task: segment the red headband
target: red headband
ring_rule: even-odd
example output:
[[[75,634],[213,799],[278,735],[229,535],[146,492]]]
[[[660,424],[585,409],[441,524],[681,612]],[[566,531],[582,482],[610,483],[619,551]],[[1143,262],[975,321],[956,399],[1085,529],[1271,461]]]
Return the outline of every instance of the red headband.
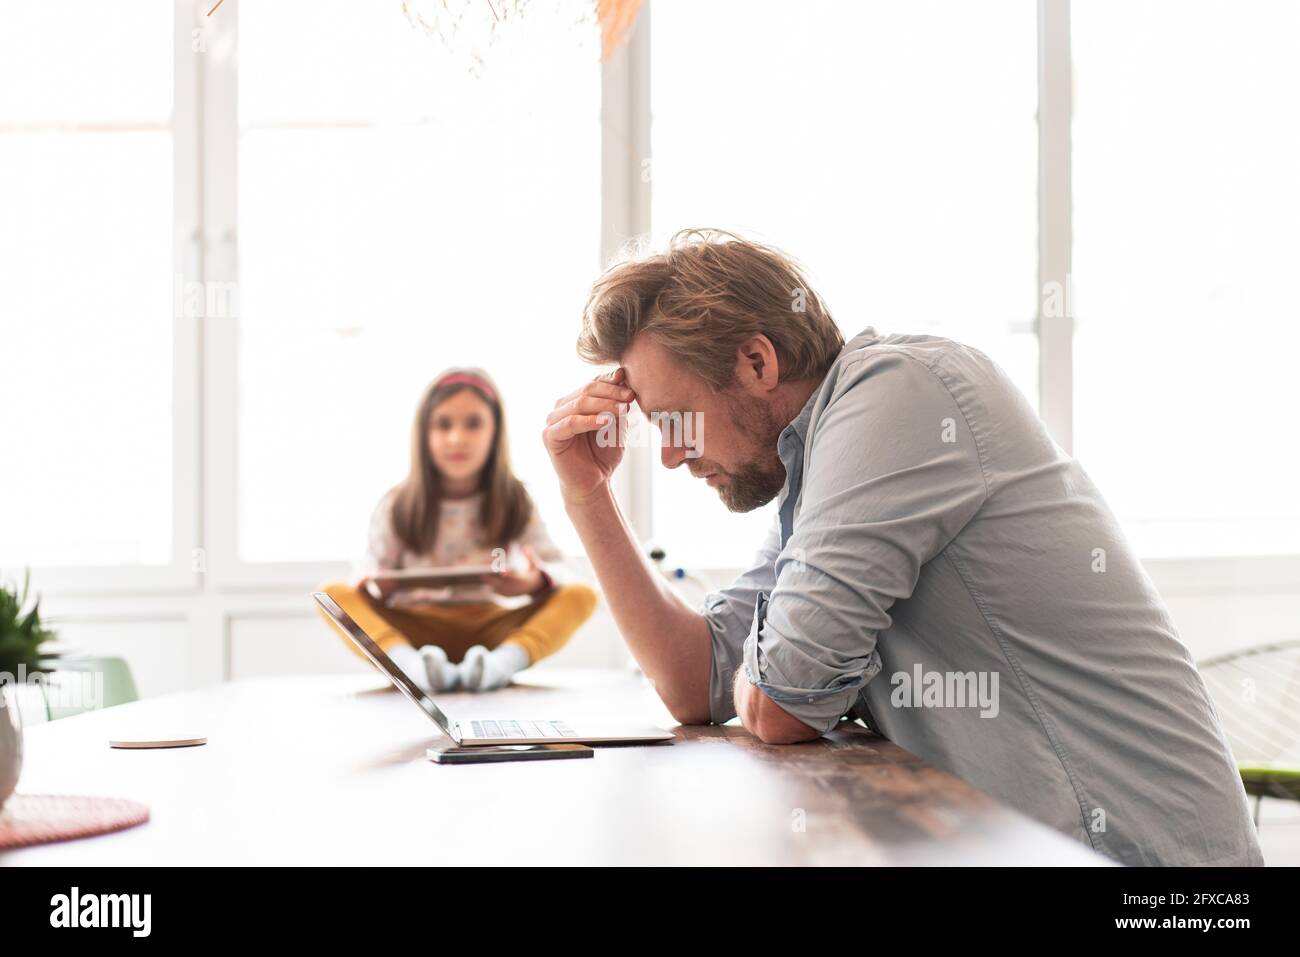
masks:
[[[482,377],[469,373],[453,373],[440,378],[435,385],[439,388],[453,384],[464,384],[474,386],[486,394],[493,402],[497,401],[497,395],[495,389]]]

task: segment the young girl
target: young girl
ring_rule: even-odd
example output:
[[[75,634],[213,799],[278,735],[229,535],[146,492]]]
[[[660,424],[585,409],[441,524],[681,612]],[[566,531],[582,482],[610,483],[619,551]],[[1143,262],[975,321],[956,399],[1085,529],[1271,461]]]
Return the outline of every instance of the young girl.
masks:
[[[324,589],[418,685],[428,690],[489,690],[506,684],[515,673],[559,649],[594,611],[596,594],[581,583],[562,583],[561,553],[552,542],[526,490],[510,468],[504,413],[497,389],[483,370],[464,368],[445,371],[427,387],[417,409],[413,430],[410,471],[406,479],[383,497],[372,518],[364,579],[354,584],[333,584]],[[469,590],[392,589],[391,582],[374,598],[367,585],[383,585],[382,571],[468,565],[504,565],[508,569]],[[526,602],[509,608],[498,599],[526,596]]]

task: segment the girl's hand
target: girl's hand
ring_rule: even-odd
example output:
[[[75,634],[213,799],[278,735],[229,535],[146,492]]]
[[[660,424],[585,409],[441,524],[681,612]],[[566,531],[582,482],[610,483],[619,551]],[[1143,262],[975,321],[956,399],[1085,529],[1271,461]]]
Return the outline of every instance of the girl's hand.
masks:
[[[533,547],[525,545],[523,549],[528,565],[527,571],[507,569],[499,574],[484,575],[485,582],[498,594],[509,597],[532,594],[540,589],[546,580],[541,570]]]
[[[620,367],[613,372],[602,375],[575,392],[559,400],[548,417],[543,439],[557,474],[566,503],[580,503],[605,486],[622,458],[623,450],[619,440],[622,423],[636,395],[626,384],[626,372]]]
[[[373,591],[378,592],[378,600],[386,600],[395,590],[395,582],[391,579],[385,579],[379,576],[364,576],[357,580],[355,587],[363,593],[372,593],[371,587],[373,584]]]

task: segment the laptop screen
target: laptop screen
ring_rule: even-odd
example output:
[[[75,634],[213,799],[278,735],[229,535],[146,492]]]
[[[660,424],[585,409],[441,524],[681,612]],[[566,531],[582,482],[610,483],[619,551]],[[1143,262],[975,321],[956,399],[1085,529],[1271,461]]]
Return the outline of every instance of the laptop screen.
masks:
[[[315,592],[313,597],[344,635],[357,645],[364,655],[389,677],[390,681],[440,726],[442,730],[458,744],[460,740],[444,713],[440,710],[429,695],[411,681],[407,675],[393,661],[327,593]]]

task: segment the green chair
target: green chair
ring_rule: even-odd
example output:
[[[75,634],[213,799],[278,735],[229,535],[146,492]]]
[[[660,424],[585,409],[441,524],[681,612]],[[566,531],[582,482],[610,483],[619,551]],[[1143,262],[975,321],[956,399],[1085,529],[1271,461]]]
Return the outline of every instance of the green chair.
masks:
[[[1205,660],[1199,665],[1221,720],[1247,793],[1255,797],[1255,820],[1258,827],[1260,806],[1264,797],[1300,800],[1300,639],[1258,646]]]
[[[140,700],[138,691],[126,661],[119,657],[79,657],[44,659],[41,666],[52,669],[46,676],[48,683],[46,701],[49,720],[56,720],[89,711],[95,703],[105,708]],[[88,685],[86,675],[102,675],[102,689],[97,685]],[[92,696],[103,696],[97,703]]]

